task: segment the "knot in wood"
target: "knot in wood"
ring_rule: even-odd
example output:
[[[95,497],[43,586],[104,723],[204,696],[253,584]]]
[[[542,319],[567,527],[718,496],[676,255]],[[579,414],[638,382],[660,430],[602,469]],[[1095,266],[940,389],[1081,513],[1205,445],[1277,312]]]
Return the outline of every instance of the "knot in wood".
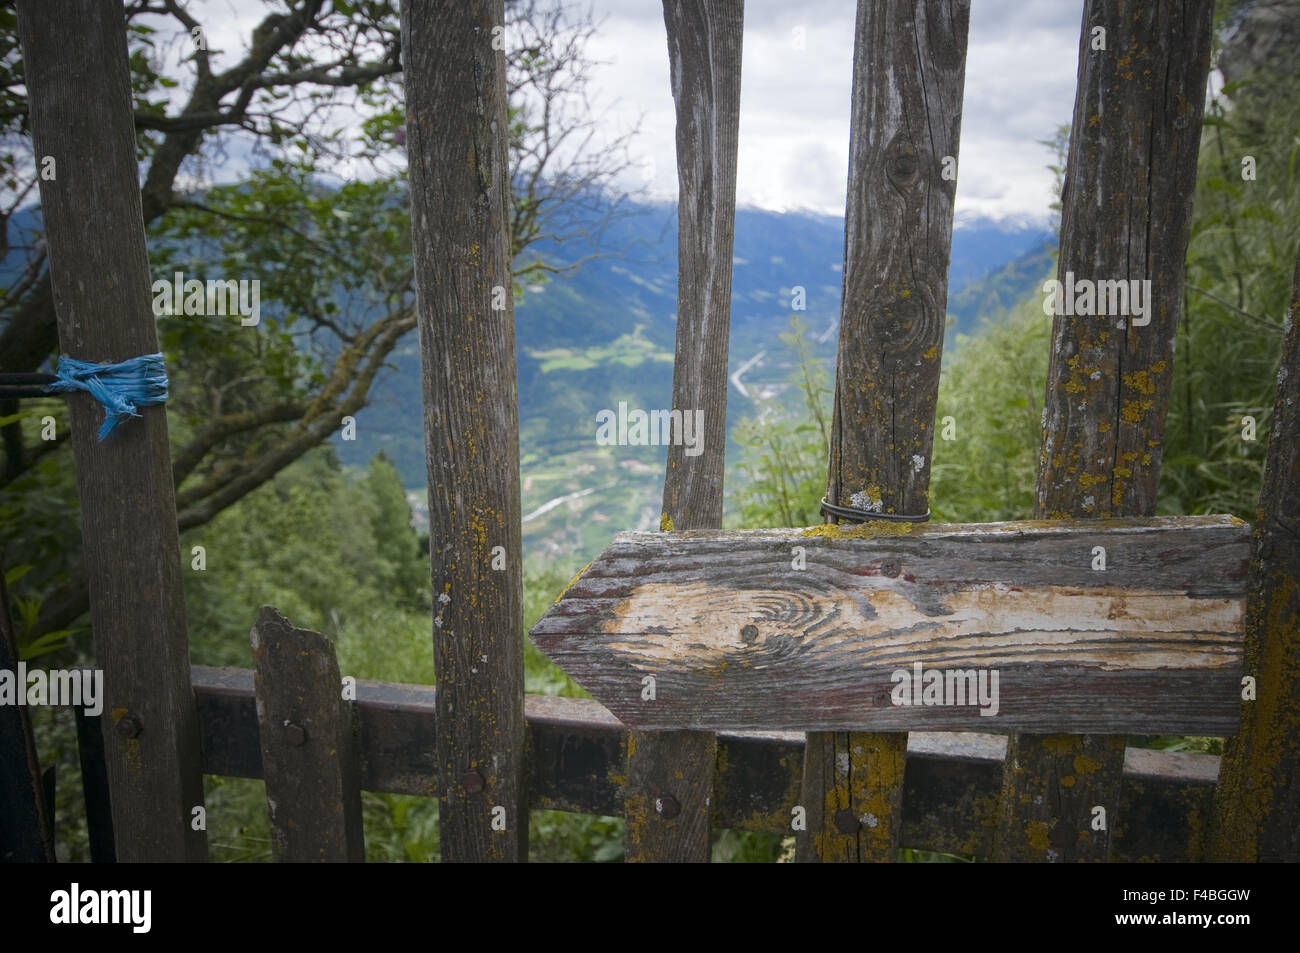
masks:
[[[756,626],[750,624],[742,627],[740,633],[742,641],[748,644],[753,644],[758,639],[758,630]]]
[[[141,721],[135,714],[127,714],[117,721],[116,726],[119,733],[126,738],[130,739],[138,737],[144,728]]]
[[[895,578],[901,573],[901,564],[897,561],[887,561],[881,565],[881,574],[886,577]]]
[[[306,741],[306,733],[304,728],[285,720],[283,727],[283,737],[286,743],[291,746],[298,747],[304,745]]]
[[[861,822],[852,810],[848,809],[842,809],[835,814],[834,819],[834,824],[837,830],[842,834],[848,835],[856,833],[861,828]]]
[[[663,795],[656,799],[655,805],[655,809],[658,814],[664,818],[670,820],[679,816],[681,810],[679,802],[675,798],[670,795]]]
[[[471,794],[477,793],[483,790],[485,786],[485,781],[482,775],[477,771],[471,770],[463,774],[461,780],[462,786],[465,792]]]
[[[910,354],[917,344],[934,337],[935,316],[927,314],[927,310],[920,299],[922,288],[906,289],[908,293],[905,297],[891,295],[889,299],[875,302],[870,319],[877,336],[879,352],[893,356],[897,369],[906,373],[914,359]]]
[[[885,172],[890,181],[897,187],[903,188],[911,186],[919,177],[920,164],[918,155],[910,143],[896,143],[890,145],[888,156],[885,161]]]

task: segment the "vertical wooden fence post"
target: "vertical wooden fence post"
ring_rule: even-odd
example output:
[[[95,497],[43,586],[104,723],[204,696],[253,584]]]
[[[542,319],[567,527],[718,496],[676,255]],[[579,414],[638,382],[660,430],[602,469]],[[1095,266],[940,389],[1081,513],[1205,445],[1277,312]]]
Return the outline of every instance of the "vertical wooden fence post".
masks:
[[[702,451],[689,457],[679,438],[668,447],[661,530],[678,531],[721,527],[726,436],[726,398],[744,0],[663,0],[676,119],[676,146],[679,187],[678,212],[678,309],[672,407],[684,416],[702,412]],[[710,861],[712,798],[717,736],[702,731],[630,732],[628,743],[629,772],[625,801],[627,861]],[[656,691],[672,691],[667,683]]]
[[[1300,690],[1300,530],[1296,530],[1300,506],[1300,260],[1298,256],[1293,281],[1289,323],[1279,375],[1263,485],[1255,525],[1256,546],[1248,587],[1244,675],[1254,678],[1254,698],[1243,700],[1240,731],[1225,744],[1216,794],[1217,822],[1211,839],[1213,860],[1244,862],[1300,862]]]
[[[263,606],[250,635],[256,664],[255,684],[261,753],[274,860],[286,862],[360,862],[364,860],[357,737],[350,704],[342,696],[341,679],[333,645],[320,633],[296,628],[273,607]]]
[[[455,3],[403,3],[402,44],[407,100],[407,139],[417,312],[422,362],[434,604],[433,639],[436,664],[441,855],[445,861],[515,861],[527,858],[528,817],[523,788],[524,747],[521,523],[514,323],[508,210],[510,202],[502,0],[459,0]],[[505,570],[490,567],[496,554],[504,554]]]
[[[0,705],[0,863],[19,862],[55,862],[52,819],[46,807],[39,765],[27,707],[18,705]],[[18,672],[18,653],[4,577],[4,567],[0,565],[0,671]],[[27,687],[19,685],[17,690],[24,693]]]
[[[117,857],[120,861],[205,860],[206,833],[192,828],[192,811],[203,804],[200,743],[190,672],[173,483],[165,408],[149,405],[100,443],[96,438],[105,410],[85,393],[68,397],[97,665],[104,671],[106,748]],[[123,7],[119,0],[20,0],[18,10],[32,130],[62,353],[87,362],[117,362],[158,351],[141,204]]]
[[[1059,275],[1072,312],[1054,317],[1035,514],[1039,518],[1092,518],[1154,515],[1189,232],[1210,47],[1212,0],[1087,0],[1081,32],[1077,91],[1062,208]],[[1009,739],[995,857],[1005,861],[1105,861],[1117,820],[1125,744],[1124,736],[1014,735]],[[1091,308],[1080,308],[1073,282],[1099,282]],[[1136,314],[1134,286],[1142,296],[1144,314]],[[1126,572],[1125,566],[1107,565],[1107,572]],[[1123,297],[1110,282],[1124,282]]]
[[[842,309],[827,498],[830,503],[898,515],[927,513],[931,451],[944,329],[969,14],[968,0],[927,0],[923,2],[860,0],[857,13]],[[799,836],[798,857],[805,861],[893,861],[899,845],[906,733],[807,733],[802,801],[807,811],[807,831]]]
[[[86,817],[91,863],[112,863],[116,861],[112,821],[110,787],[107,775],[103,728],[104,715],[88,715],[81,707],[75,713],[79,763],[81,769],[83,800]]]

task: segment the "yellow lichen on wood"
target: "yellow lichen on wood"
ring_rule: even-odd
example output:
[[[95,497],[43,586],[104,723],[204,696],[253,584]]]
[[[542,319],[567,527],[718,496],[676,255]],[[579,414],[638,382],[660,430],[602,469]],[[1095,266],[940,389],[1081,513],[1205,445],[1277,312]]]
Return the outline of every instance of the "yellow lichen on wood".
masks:
[[[806,537],[821,537],[833,539],[868,539],[884,536],[909,535],[917,524],[903,521],[894,521],[874,520],[858,524],[843,525],[839,524],[827,524],[803,529],[800,535]]]
[[[560,594],[556,601],[562,600],[568,592],[591,567],[595,563],[593,560],[580,569],[573,577]]]

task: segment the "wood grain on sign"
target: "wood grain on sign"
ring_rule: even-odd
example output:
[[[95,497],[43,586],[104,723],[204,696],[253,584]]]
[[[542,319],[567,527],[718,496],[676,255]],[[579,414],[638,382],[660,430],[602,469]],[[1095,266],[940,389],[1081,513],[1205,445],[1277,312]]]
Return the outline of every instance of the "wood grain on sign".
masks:
[[[165,407],[148,405],[101,442],[97,437],[105,409],[86,393],[72,393],[68,398],[96,662],[104,677],[104,736],[117,860],[124,862],[202,860],[207,856],[206,833],[191,826],[192,810],[203,804],[202,756],[191,684],[174,485]],[[54,177],[38,176],[62,354],[81,360],[108,364],[158,352],[137,160],[137,143],[123,6],[118,0],[24,0],[17,5],[35,155],[56,158]]]
[[[1078,83],[1064,190],[1057,280],[1062,284],[1061,314],[1055,315],[1045,401],[1035,516],[1049,518],[1142,517],[1156,513],[1167,398],[1172,375],[1210,51],[1213,0],[1087,0],[1079,43]],[[1115,826],[1125,739],[1121,737],[1045,738],[1026,735],[1011,738],[996,859],[1008,861],[1105,861]],[[1091,312],[1079,313],[1088,291],[1076,290],[1066,307],[1064,288],[1112,288],[1094,296]],[[1094,807],[1107,808],[1106,828],[1098,826]],[[1141,293],[1145,314],[1139,314],[1133,291]],[[1075,771],[1075,763],[1090,764],[1088,773]]]
[[[637,729],[983,730],[1229,733],[1236,727],[1249,526],[1231,517],[1179,517],[1146,520],[883,526],[662,534],[622,533],[531,629],[534,642],[624,723]],[[918,663],[925,669],[997,671],[999,696],[996,715],[970,704],[895,704],[896,671],[913,674]],[[1109,553],[1106,572],[1093,570],[1093,548],[1103,544]],[[642,678],[656,679],[656,699],[642,701]],[[793,570],[791,552],[804,546],[806,569]]]

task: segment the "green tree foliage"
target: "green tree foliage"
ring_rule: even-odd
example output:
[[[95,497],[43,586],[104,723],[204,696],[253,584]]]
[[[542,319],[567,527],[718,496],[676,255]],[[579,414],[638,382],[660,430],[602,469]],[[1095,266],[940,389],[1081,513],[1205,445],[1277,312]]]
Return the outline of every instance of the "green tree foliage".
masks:
[[[1300,227],[1300,87],[1266,71],[1227,87],[1211,102],[1203,132],[1187,266],[1186,294],[1168,413],[1158,511],[1163,514],[1229,513],[1252,519],[1260,485]],[[930,504],[936,520],[969,521],[1028,518],[1032,514],[1051,323],[1035,296],[971,337],[959,336],[957,347],[947,354],[938,397]],[[804,407],[765,411],[736,428],[743,455],[730,486],[740,526],[805,525],[818,522],[817,503],[825,489],[825,448],[817,438],[821,416],[810,411],[821,369],[807,372],[806,348],[786,335],[787,348],[801,368],[792,378],[804,395]],[[1243,440],[1243,417],[1257,421],[1257,440]],[[1060,132],[1044,142],[1059,156],[1063,140]],[[953,417],[954,440],[943,440],[944,418]],[[1246,156],[1253,157],[1256,178],[1243,177]]]
[[[390,0],[307,0],[288,15],[269,0],[240,60],[193,42],[209,11],[178,4],[125,4],[142,176],[142,202],[155,278],[235,279],[259,282],[262,314],[255,328],[225,316],[162,316],[158,329],[172,384],[168,409],[181,531],[200,528],[315,448],[365,405],[377,374],[414,325],[409,212],[402,150],[405,115],[394,77],[399,71],[398,5]],[[594,194],[618,193],[613,180],[628,164],[627,145],[635,130],[596,145],[589,92],[592,64],[585,51],[595,29],[591,16],[559,0],[507,0],[506,74],[511,111],[512,242],[517,278],[554,272],[534,245],[589,230],[591,217],[576,210]],[[56,344],[45,247],[28,205],[36,187],[21,56],[11,12],[0,15],[0,249],[0,370],[33,371],[50,358]],[[22,596],[41,610],[24,621],[23,639],[34,639],[75,626],[89,608],[77,536],[64,534],[55,548],[16,530],[8,508],[0,510],[0,564],[34,566],[21,582]],[[0,489],[26,493],[50,466],[72,468],[67,442],[35,438],[33,408],[0,405]],[[250,145],[254,168],[233,184],[215,184],[200,156],[220,156],[223,149]]]
[[[1042,312],[1040,298],[1023,303],[1001,321],[985,325],[979,335],[958,338],[957,354],[942,370],[937,407],[930,496],[933,519],[944,522],[983,522],[1027,518],[1032,516],[1052,320]]]
[[[803,322],[795,315],[791,320],[791,331],[779,336],[783,344],[794,355],[795,367],[789,382],[803,398],[791,409],[775,395],[760,402],[757,415],[739,420],[731,436],[741,450],[739,474],[731,500],[741,527],[806,526],[819,522],[820,500],[825,491],[829,446],[829,426],[833,393],[827,372],[822,362],[810,352]]]
[[[1174,371],[1161,485],[1161,509],[1169,513],[1226,512],[1253,519],[1261,482],[1300,228],[1300,88],[1261,76],[1228,87],[1212,101],[1205,120],[1186,276],[1186,296]],[[1244,441],[1242,419],[1248,415],[1256,420],[1256,440]],[[1254,179],[1244,178],[1250,167],[1253,158]]]

